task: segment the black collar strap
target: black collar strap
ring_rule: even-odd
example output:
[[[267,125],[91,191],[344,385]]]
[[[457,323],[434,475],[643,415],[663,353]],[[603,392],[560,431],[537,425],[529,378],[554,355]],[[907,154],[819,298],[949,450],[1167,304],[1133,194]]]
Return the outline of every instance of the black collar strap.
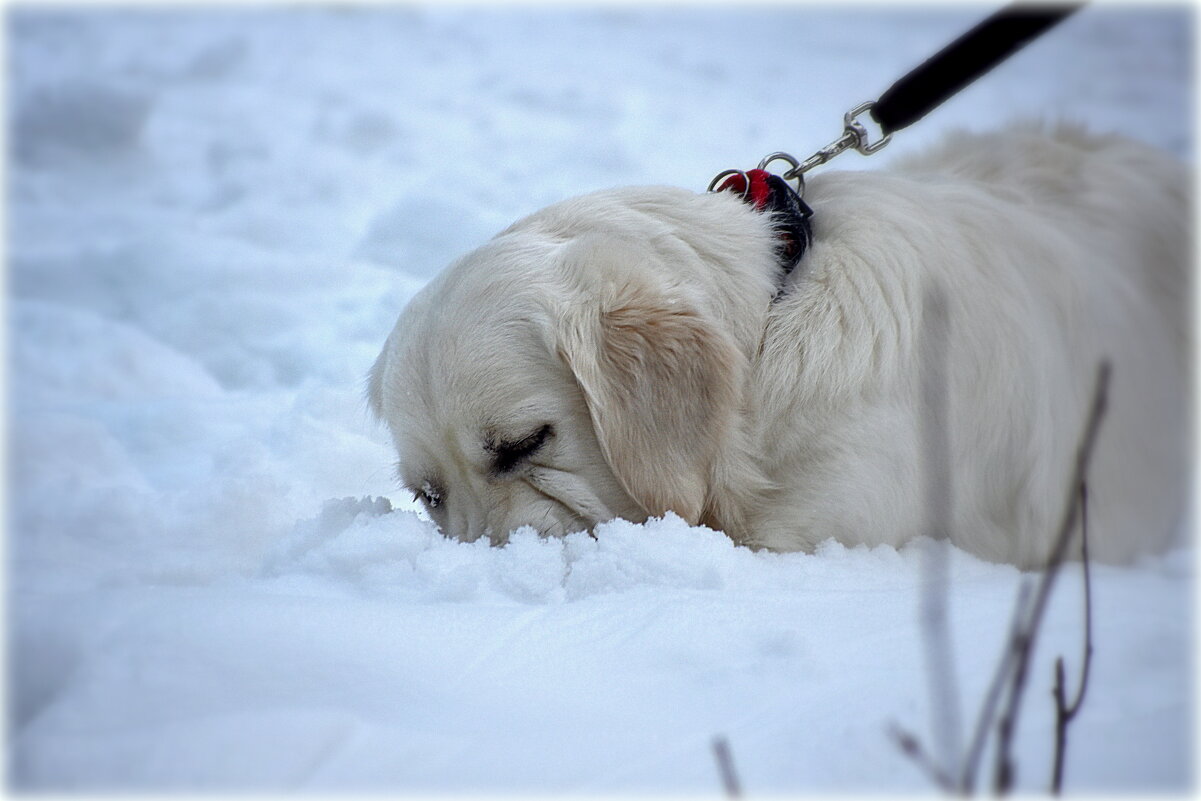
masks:
[[[744,172],[738,171],[732,173],[714,191],[737,191],[756,211],[770,213],[779,241],[777,252],[784,274],[788,275],[797,265],[812,241],[811,218],[814,212],[781,177],[760,169],[753,169]]]

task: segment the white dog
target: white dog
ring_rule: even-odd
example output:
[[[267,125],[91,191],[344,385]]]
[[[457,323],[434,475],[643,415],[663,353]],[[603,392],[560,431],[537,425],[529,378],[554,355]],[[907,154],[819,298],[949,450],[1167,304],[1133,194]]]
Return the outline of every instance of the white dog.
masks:
[[[518,222],[441,274],[411,300],[370,374],[369,403],[392,430],[403,480],[449,536],[501,540],[522,524],[557,535],[618,517],[639,521],[673,511],[686,520],[723,530],[737,543],[783,551],[808,550],[830,536],[846,544],[898,544],[927,532],[922,438],[922,343],[931,297],[940,297],[950,331],[941,342],[944,363],[952,541],[981,557],[1028,567],[1044,562],[1059,521],[1099,359],[1113,362],[1110,402],[1089,475],[1090,547],[1099,560],[1120,561],[1165,544],[1179,527],[1188,472],[1190,196],[1187,169],[1145,146],[1068,127],[1020,126],[994,135],[956,135],[942,147],[884,172],[818,172],[808,183],[804,200],[815,210],[812,244],[796,269],[783,280],[771,220],[730,192],[697,194],[669,187],[604,191],[558,203]]]

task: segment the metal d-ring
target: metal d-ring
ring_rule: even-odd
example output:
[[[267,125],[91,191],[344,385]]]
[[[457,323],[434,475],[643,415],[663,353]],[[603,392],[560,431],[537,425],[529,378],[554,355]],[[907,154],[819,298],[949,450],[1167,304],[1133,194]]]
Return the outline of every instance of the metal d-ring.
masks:
[[[744,200],[749,198],[751,182],[745,171],[736,169],[728,169],[719,173],[713,178],[708,187],[707,192],[714,192],[716,187],[724,178],[739,174],[743,179],[744,183],[744,188],[742,192],[742,196]]]
[[[798,196],[804,196],[804,182],[803,173],[800,169],[800,163],[793,155],[783,152],[774,152],[763,158],[759,164],[759,169],[764,169],[774,161],[786,161],[790,166],[789,170],[785,171],[781,176],[785,181],[796,180],[795,190]]]

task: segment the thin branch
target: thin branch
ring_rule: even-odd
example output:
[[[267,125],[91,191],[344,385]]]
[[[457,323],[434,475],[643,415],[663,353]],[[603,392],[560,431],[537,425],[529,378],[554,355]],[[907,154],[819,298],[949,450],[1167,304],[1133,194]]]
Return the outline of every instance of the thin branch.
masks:
[[[1080,684],[1076,697],[1067,711],[1069,717],[1074,717],[1083,701],[1087,687],[1093,652],[1092,631],[1091,574],[1088,544],[1087,507],[1088,495],[1087,482],[1081,485],[1082,554],[1083,581],[1085,602],[1085,651]]]
[[[933,763],[915,736],[892,725],[892,735],[901,750],[923,768],[941,788],[967,795],[974,792],[976,773],[986,740],[996,718],[998,705],[1008,684],[1005,706],[997,723],[998,741],[994,774],[994,792],[1004,794],[1012,788],[1015,771],[1010,752],[1030,657],[1053,585],[1065,559],[1078,517],[1082,523],[1082,559],[1084,563],[1086,600],[1086,659],[1080,687],[1071,705],[1066,704],[1064,697],[1062,659],[1057,666],[1056,709],[1062,709],[1064,731],[1083,700],[1091,657],[1091,588],[1089,582],[1087,545],[1086,476],[1102,421],[1108,406],[1108,391],[1111,369],[1109,361],[1102,361],[1098,366],[1092,399],[1084,430],[1079,441],[1061,523],[1042,576],[1031,596],[1031,584],[1027,579],[1021,584],[1005,648],[981,708],[970,745],[961,763],[957,782]],[[1062,746],[1055,758],[1061,759]]]
[[[955,788],[953,777],[945,771],[926,753],[917,737],[904,729],[894,722],[890,725],[889,733],[900,751],[918,765],[929,777],[936,784],[942,789],[950,794]]]
[[[1079,684],[1076,695],[1070,704],[1066,703],[1066,696],[1063,657],[1056,659],[1054,695],[1056,707],[1056,740],[1051,791],[1057,795],[1061,792],[1064,760],[1066,750],[1067,728],[1078,712],[1086,693],[1093,652],[1092,635],[1091,584],[1088,549],[1087,484],[1081,484],[1080,491],[1082,546],[1082,561],[1084,592],[1085,636],[1084,651]]]
[[[1084,433],[1078,447],[1072,476],[1068,486],[1068,498],[1058,533],[1041,580],[1038,585],[1025,623],[1013,641],[1015,660],[1007,702],[998,724],[998,740],[994,776],[994,793],[1005,794],[1013,787],[1014,771],[1010,753],[1013,734],[1016,730],[1033,643],[1036,639],[1050,593],[1065,558],[1080,513],[1080,498],[1079,489],[1083,486],[1101,423],[1107,407],[1110,366],[1109,361],[1103,361],[1098,368],[1094,393]]]
[[[983,703],[959,779],[958,792],[968,795],[974,791],[976,773],[986,740],[995,719],[997,705],[1017,654],[1014,646],[1024,620],[1032,589],[1032,583],[1024,578],[1020,584],[1004,652]]]
[[[942,774],[953,775],[961,759],[961,720],[958,685],[948,613],[949,554],[943,543],[950,537],[953,498],[949,417],[948,348],[951,338],[951,322],[945,292],[935,284],[926,288],[923,300],[920,385],[922,398],[921,435],[925,498],[925,531],[934,541],[923,550],[923,582],[920,600],[922,637],[925,648],[926,673],[930,703],[930,731],[936,758]]]
[[[741,789],[737,774],[735,770],[729,744],[724,736],[716,736],[711,743],[727,798],[736,799],[741,797]]]

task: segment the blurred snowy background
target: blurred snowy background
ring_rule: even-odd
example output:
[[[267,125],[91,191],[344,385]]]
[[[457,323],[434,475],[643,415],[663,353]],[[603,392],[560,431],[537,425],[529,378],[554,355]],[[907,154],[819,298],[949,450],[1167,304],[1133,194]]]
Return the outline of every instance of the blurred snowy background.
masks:
[[[748,792],[924,791],[930,783],[887,739],[890,721],[930,736],[917,618],[921,550],[823,548],[813,555],[754,554],[673,518],[549,542],[521,535],[503,549],[444,541],[393,483],[394,454],[362,403],[362,379],[406,299],[450,259],[546,203],[609,185],[667,183],[703,190],[712,174],[781,148],[802,156],[838,136],[842,117],[987,13],[992,7],[522,7],[365,7],[8,8],[8,734],[10,787],[23,790],[382,790],[406,792],[720,792],[709,738],[725,734]],[[876,168],[958,126],[987,130],[1014,116],[1063,117],[1146,140],[1192,163],[1193,11],[1188,6],[1095,7],[1086,9],[868,159],[846,154],[836,168]],[[1089,696],[1072,732],[1065,782],[1071,790],[1187,790],[1193,786],[1192,549],[1096,571],[1096,658]],[[965,723],[970,723],[1001,645],[1020,574],[953,551],[952,618]],[[1045,788],[1051,752],[1051,659],[1064,653],[1072,675],[1080,657],[1080,579],[1071,568],[1058,586],[1019,734],[1019,787]]]

